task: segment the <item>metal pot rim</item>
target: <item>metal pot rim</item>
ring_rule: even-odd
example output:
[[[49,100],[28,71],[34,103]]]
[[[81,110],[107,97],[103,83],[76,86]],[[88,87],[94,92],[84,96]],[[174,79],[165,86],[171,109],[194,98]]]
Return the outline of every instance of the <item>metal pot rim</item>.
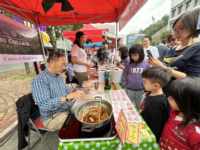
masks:
[[[75,112],[75,116],[77,120],[83,124],[86,124],[92,126],[99,125],[97,124],[102,123],[107,121],[111,118],[112,112],[112,110],[108,118],[105,120],[101,122],[97,123],[87,123],[80,121],[78,115],[77,117],[77,112],[81,106],[89,102],[94,101],[98,101],[98,99],[92,99],[87,101],[86,101],[79,105]],[[101,100],[108,103],[111,105],[108,101],[104,100]],[[99,99],[99,101],[100,101],[100,100]],[[111,107],[112,109],[112,106]],[[88,107],[87,106],[87,108],[88,108]]]

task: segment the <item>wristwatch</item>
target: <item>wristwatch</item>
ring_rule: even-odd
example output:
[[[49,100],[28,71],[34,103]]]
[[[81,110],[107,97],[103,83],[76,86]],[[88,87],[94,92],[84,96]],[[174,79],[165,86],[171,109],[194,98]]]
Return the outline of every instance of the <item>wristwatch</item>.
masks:
[[[69,100],[66,95],[65,98],[67,103]]]

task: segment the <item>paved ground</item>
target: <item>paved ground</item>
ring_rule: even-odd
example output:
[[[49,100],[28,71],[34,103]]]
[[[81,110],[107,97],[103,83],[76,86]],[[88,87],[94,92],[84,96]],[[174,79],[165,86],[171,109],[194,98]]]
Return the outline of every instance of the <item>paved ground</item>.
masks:
[[[53,150],[57,150],[58,148],[59,141],[58,138],[58,131],[54,131],[56,132],[47,132],[44,136],[45,139],[52,149]],[[17,150],[18,148],[18,132],[17,132],[1,147],[0,148],[2,150]],[[41,140],[33,147],[33,149],[31,150],[48,150],[48,149],[45,143]],[[31,136],[30,145],[32,146],[39,137],[37,133],[33,131],[31,131]],[[27,147],[22,150],[28,150],[28,147]],[[28,142],[28,137],[27,140]]]
[[[15,103],[18,99],[20,97],[31,92],[31,84],[32,78],[26,78],[28,79],[21,80],[17,80],[12,82],[8,81],[0,82],[0,88],[1,86],[0,95],[0,133],[2,132],[10,125],[15,121],[17,120],[16,104]]]
[[[11,76],[12,77],[26,72],[23,69],[22,71],[18,71],[10,73],[4,74],[0,74],[0,145],[1,145],[3,141],[13,134],[14,129],[18,128],[17,127],[17,121],[16,102],[18,99],[20,97],[31,92],[31,82],[33,78],[28,78],[21,80],[14,80],[16,81],[11,80]],[[17,131],[3,146],[3,150],[13,150],[17,149],[17,140],[18,142]],[[55,134],[52,136],[57,138],[50,138],[50,143],[54,145],[58,146],[58,142],[57,133],[48,133],[46,136],[53,134]],[[10,128],[16,121],[15,127],[10,130]],[[38,137],[37,136],[33,131],[33,133],[33,139]],[[66,76],[63,74],[62,76],[65,82],[65,80]],[[5,137],[4,134],[5,130],[6,132],[7,130],[6,135]],[[42,150],[40,149],[46,150],[40,147],[38,149]],[[34,140],[32,141],[30,142],[34,142]]]

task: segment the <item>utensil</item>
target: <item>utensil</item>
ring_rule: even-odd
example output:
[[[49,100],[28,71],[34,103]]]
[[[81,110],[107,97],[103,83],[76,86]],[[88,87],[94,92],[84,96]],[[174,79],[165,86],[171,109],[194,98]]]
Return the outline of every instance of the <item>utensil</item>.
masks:
[[[98,96],[96,97],[94,97],[96,98],[88,101],[86,101],[79,105],[75,112],[75,116],[80,123],[82,124],[81,131],[87,132],[91,132],[95,130],[96,129],[100,128],[107,124],[110,120],[112,113],[112,108],[111,104],[107,101],[106,100],[102,100],[102,97]],[[101,108],[105,110],[109,115],[109,117],[105,120],[101,122],[97,123],[86,123],[81,120],[80,117],[84,110],[91,107],[95,107],[95,106],[100,104],[100,98],[101,100]]]
[[[100,123],[101,111],[101,100],[100,98],[100,102],[99,113],[99,121]]]
[[[95,90],[97,91],[97,95],[98,93],[99,82],[95,82],[94,84]]]

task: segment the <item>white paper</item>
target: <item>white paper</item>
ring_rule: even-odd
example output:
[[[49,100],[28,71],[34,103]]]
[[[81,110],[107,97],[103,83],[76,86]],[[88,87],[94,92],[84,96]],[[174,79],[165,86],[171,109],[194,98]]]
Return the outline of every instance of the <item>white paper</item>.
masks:
[[[115,120],[116,122],[117,120],[121,109],[123,109],[125,116],[127,120],[127,122],[142,122],[140,116],[139,117],[138,113],[135,108],[134,108],[132,103],[128,97],[124,90],[111,90],[110,93],[111,98],[112,102],[113,112]]]

